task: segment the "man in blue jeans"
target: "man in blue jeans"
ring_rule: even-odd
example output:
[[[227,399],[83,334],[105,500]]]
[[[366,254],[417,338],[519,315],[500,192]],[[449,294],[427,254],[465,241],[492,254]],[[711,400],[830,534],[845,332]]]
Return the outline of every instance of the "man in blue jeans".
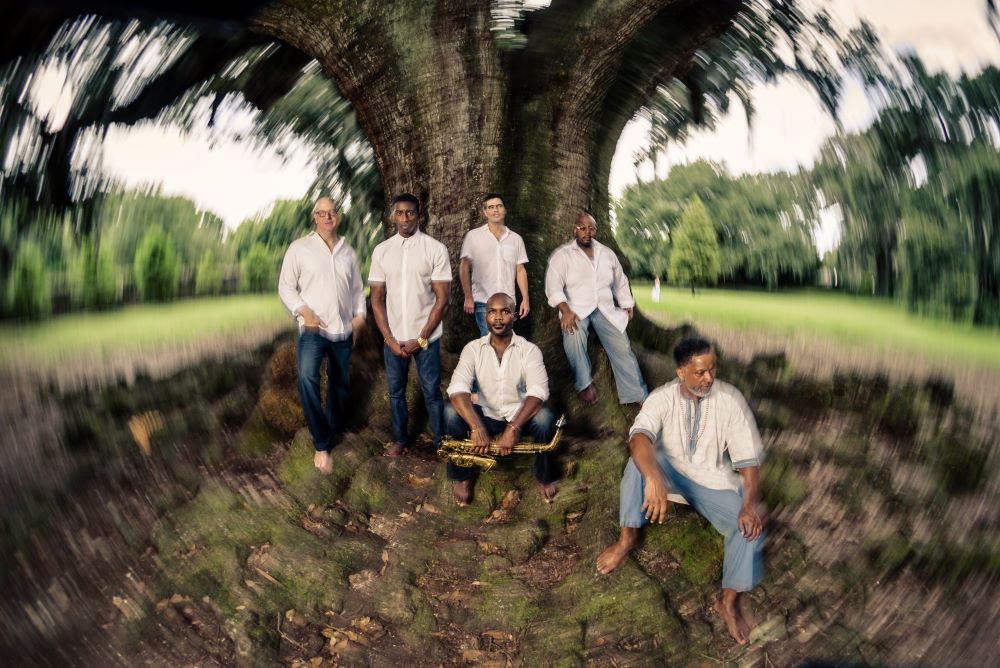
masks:
[[[633,316],[634,300],[620,261],[612,250],[596,241],[597,225],[591,214],[580,213],[573,227],[574,240],[557,248],[550,257],[545,278],[545,290],[549,305],[558,309],[564,348],[575,379],[575,387],[584,403],[594,405],[598,398],[591,373],[591,365],[587,352],[588,329],[593,328],[607,353],[615,379],[620,404],[641,403],[646,399],[648,391],[625,330]]]
[[[754,417],[738,389],[715,378],[716,356],[711,343],[704,339],[693,337],[679,341],[673,352],[679,377],[650,393],[629,433],[630,456],[620,487],[620,534],[618,540],[597,557],[597,570],[604,575],[614,570],[638,544],[641,528],[648,523],[664,523],[671,500],[688,503],[724,536],[724,556],[721,594],[714,606],[738,644],[747,644],[751,627],[740,606],[741,594],[754,588],[762,578],[763,565],[764,523],[760,492],[761,443]]]
[[[298,388],[306,421],[314,442],[314,464],[324,474],[332,473],[331,447],[343,428],[343,412],[349,390],[349,363],[353,342],[353,333],[365,325],[365,301],[359,268],[354,251],[337,233],[341,217],[331,198],[322,197],[313,206],[314,231],[290,244],[284,257],[278,283],[279,297],[298,322],[297,363]],[[320,365],[325,358],[328,363],[328,393],[325,409],[321,399]]]
[[[452,274],[446,246],[419,230],[419,202],[413,194],[405,193],[393,198],[390,207],[390,217],[398,233],[377,246],[373,252],[369,277],[371,307],[375,321],[385,341],[383,355],[386,368],[394,442],[389,444],[384,454],[389,457],[400,457],[409,443],[406,386],[410,360],[415,361],[435,447],[442,438],[443,400],[441,388],[440,338],[443,330],[442,320],[447,308]]]
[[[523,432],[532,442],[545,443],[552,439],[554,432],[553,413],[542,404],[548,397],[548,380],[540,348],[512,332],[517,316],[514,298],[503,292],[498,292],[487,300],[486,319],[490,334],[470,342],[464,347],[448,388],[451,403],[445,410],[446,429],[449,435],[458,439],[471,438],[476,453],[509,455]],[[551,503],[557,494],[555,462],[552,452],[542,452],[535,455],[534,472],[540,495],[546,503]],[[452,481],[454,499],[459,506],[465,506],[471,501],[476,467],[463,467],[449,462],[447,468],[448,479]],[[474,383],[478,386],[476,404],[472,402],[471,391]],[[495,450],[491,449],[491,440],[497,436]]]

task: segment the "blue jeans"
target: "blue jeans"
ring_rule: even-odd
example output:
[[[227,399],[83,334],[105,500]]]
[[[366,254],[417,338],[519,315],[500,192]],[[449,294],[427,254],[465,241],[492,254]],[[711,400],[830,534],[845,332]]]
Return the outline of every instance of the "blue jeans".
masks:
[[[598,309],[585,318],[580,319],[576,331],[571,333],[562,332],[563,344],[569,363],[575,377],[575,387],[577,391],[582,391],[592,384],[591,365],[587,352],[588,328],[593,327],[608,356],[615,379],[620,403],[626,404],[644,401],[648,394],[648,390],[641,373],[638,363],[626,334],[620,331],[604,317]]]
[[[423,394],[430,428],[435,447],[439,446],[443,431],[443,398],[440,386],[441,382],[440,339],[430,343],[427,349],[418,351],[411,356],[415,362],[420,386]],[[386,344],[383,353],[386,368],[392,424],[395,441],[404,447],[408,445],[408,408],[406,398],[406,388],[411,357],[404,358],[394,356]]]
[[[742,493],[729,490],[719,490],[707,488],[692,481],[672,467],[663,449],[659,448],[657,454],[657,463],[669,482],[671,493],[679,493],[700,514],[707,519],[724,538],[724,553],[722,587],[740,592],[752,590],[762,580],[763,570],[762,552],[765,538],[764,533],[751,542],[740,534],[737,523],[742,504]],[[641,509],[644,499],[644,478],[630,457],[621,483],[620,494],[620,526],[642,528],[648,521]]]
[[[487,306],[485,302],[474,302],[475,309],[474,313],[475,321],[481,337],[486,336],[489,332],[486,320],[486,316]]]
[[[553,413],[547,408],[543,406],[525,426],[524,432],[530,436],[531,440],[540,443],[547,443],[552,439],[555,429],[555,419]],[[536,453],[533,468],[534,478],[545,485],[557,480],[554,452]],[[448,436],[457,439],[468,439],[471,428],[450,404],[445,407],[445,426]],[[492,437],[500,434],[506,429],[508,422],[504,420],[495,420],[485,416],[480,405],[473,404],[474,409],[486,427],[488,434]],[[477,470],[477,467],[463,467],[447,462],[447,478],[452,481],[463,481],[473,478]]]
[[[343,430],[344,410],[349,390],[349,364],[352,348],[352,338],[337,342],[331,341],[317,332],[302,331],[297,342],[297,383],[304,414],[317,451],[330,451],[335,437]],[[324,357],[328,362],[328,390],[325,411],[321,397],[320,367]]]

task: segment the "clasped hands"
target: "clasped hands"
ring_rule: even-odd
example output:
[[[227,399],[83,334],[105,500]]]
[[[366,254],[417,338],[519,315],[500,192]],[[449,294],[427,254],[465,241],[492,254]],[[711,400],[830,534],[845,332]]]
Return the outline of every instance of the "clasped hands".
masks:
[[[472,449],[474,453],[483,455],[490,454],[505,456],[511,454],[516,443],[518,431],[508,426],[493,445],[489,435],[484,427],[477,427],[472,429],[471,433]]]

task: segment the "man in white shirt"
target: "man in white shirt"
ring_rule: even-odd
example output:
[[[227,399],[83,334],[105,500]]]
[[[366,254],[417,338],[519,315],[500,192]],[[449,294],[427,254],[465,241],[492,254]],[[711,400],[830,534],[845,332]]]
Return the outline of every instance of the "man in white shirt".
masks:
[[[448,388],[451,404],[445,408],[446,431],[452,438],[463,439],[470,438],[479,454],[490,452],[491,438],[498,436],[495,453],[504,456],[509,455],[523,432],[533,442],[544,443],[551,441],[554,433],[554,414],[542,404],[548,397],[548,381],[540,348],[512,332],[517,316],[514,299],[502,291],[488,298],[486,319],[490,329],[488,335],[470,342],[464,347]],[[557,493],[554,455],[550,452],[535,454],[534,473],[540,494],[546,503],[551,503]],[[452,481],[454,498],[458,505],[465,506],[471,501],[476,468],[459,466],[449,462],[447,468],[448,479]],[[473,403],[471,395],[473,384],[478,386],[477,403]]]
[[[639,403],[645,400],[648,391],[625,330],[633,316],[634,300],[621,264],[614,252],[594,239],[597,231],[596,221],[588,213],[581,213],[575,222],[573,230],[574,240],[561,246],[550,256],[545,279],[545,290],[549,305],[558,308],[565,352],[575,377],[575,387],[585,404],[594,405],[597,400],[587,349],[588,330],[593,327],[608,355],[616,382],[620,404]]]
[[[332,199],[323,196],[313,206],[314,232],[291,243],[284,257],[278,283],[279,297],[298,322],[297,361],[298,388],[305,416],[315,447],[314,464],[322,473],[332,473],[331,447],[342,430],[349,386],[349,363],[353,342],[353,333],[364,325],[366,312],[362,281],[354,250],[337,233],[341,218]],[[321,400],[320,367],[324,357],[328,362],[328,391],[325,411]]]
[[[505,223],[506,209],[502,196],[496,193],[487,193],[482,201],[485,224],[470,231],[465,235],[460,255],[460,279],[464,297],[464,312],[474,317],[481,337],[488,333],[486,318],[486,301],[492,294],[503,293],[515,298],[515,283],[520,290],[522,299],[517,316],[523,319],[530,311],[527,277],[525,266],[528,260],[523,240],[519,234],[508,229]]]
[[[369,277],[371,305],[375,321],[385,341],[383,354],[386,367],[394,440],[384,454],[390,457],[400,456],[408,445],[408,409],[406,399],[406,386],[410,360],[415,361],[435,447],[439,444],[442,436],[443,400],[441,389],[440,338],[442,334],[442,320],[447,308],[452,273],[446,246],[419,230],[419,202],[413,194],[405,193],[393,198],[389,214],[397,230],[397,234],[376,246],[373,252]]]
[[[724,557],[721,595],[714,606],[737,643],[746,644],[751,628],[740,607],[741,593],[753,589],[762,578],[763,567],[764,521],[760,498],[760,466],[762,447],[754,418],[741,393],[735,387],[715,379],[716,355],[710,343],[704,339],[691,337],[679,342],[673,352],[679,378],[651,392],[629,432],[630,459],[622,480],[620,494],[620,537],[597,557],[597,570],[604,575],[614,570],[637,545],[641,527],[650,522],[661,523],[666,519],[670,499],[688,503],[724,536]]]

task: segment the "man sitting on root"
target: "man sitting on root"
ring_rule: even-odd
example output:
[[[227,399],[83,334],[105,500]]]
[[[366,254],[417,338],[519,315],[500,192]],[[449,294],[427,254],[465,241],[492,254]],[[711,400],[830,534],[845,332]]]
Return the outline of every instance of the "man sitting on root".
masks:
[[[638,543],[641,527],[650,522],[664,523],[671,499],[687,503],[708,520],[725,538],[721,596],[714,606],[738,644],[748,643],[751,626],[740,607],[740,593],[754,589],[762,577],[763,520],[760,499],[760,471],[761,443],[753,415],[738,389],[716,379],[716,355],[709,341],[699,338],[687,338],[678,343],[673,352],[679,378],[662,386],[649,395],[629,432],[630,457],[620,486],[620,534],[618,540],[597,557],[597,570],[605,575],[617,568]]]
[[[451,438],[462,439],[471,438],[476,454],[485,454],[490,451],[491,439],[499,435],[494,454],[509,455],[517,442],[524,439],[546,444],[554,435],[554,415],[542,403],[549,397],[548,380],[541,351],[536,345],[513,333],[513,326],[518,316],[513,298],[504,293],[495,293],[486,302],[486,320],[489,332],[486,336],[471,341],[464,347],[447,391],[451,404],[445,407],[445,431]],[[551,503],[557,492],[554,456],[550,451],[535,454],[534,473],[540,494],[547,503]],[[455,501],[461,507],[471,502],[477,468],[460,466],[450,462],[446,465],[448,478],[452,481]],[[478,388],[477,404],[472,402],[471,389],[475,383]]]

